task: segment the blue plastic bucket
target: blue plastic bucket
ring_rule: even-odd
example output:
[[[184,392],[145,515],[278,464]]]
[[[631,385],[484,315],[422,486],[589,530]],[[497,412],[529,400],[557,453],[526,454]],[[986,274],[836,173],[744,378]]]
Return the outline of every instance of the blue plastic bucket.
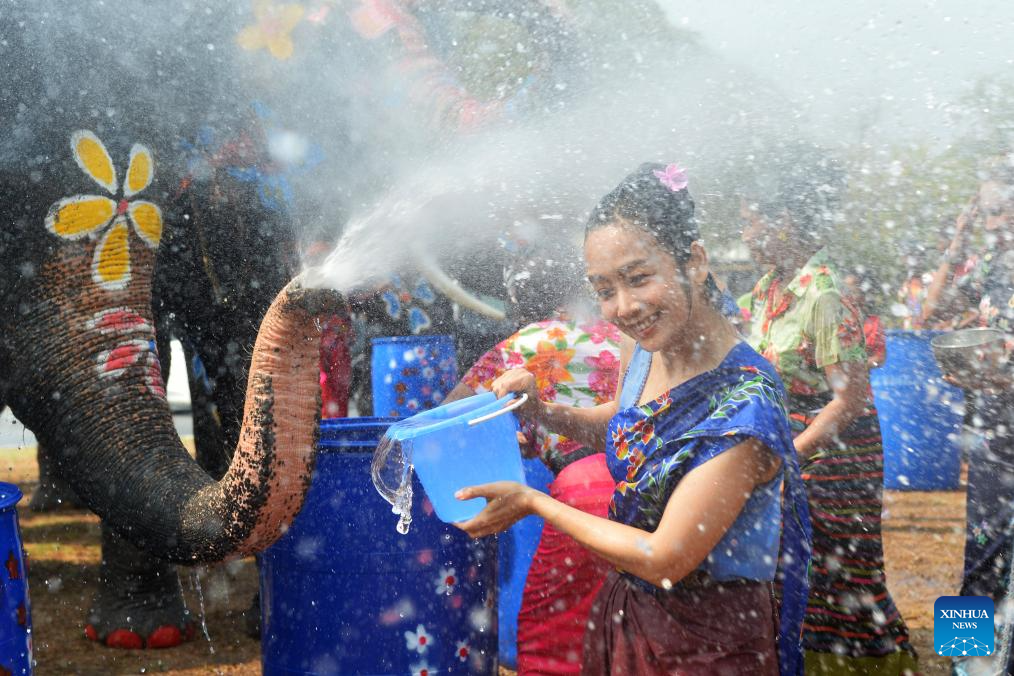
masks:
[[[498,582],[499,590],[498,601],[499,657],[501,664],[511,669],[517,669],[517,644],[518,618],[528,572],[541,538],[544,520],[535,516],[530,516],[518,522],[500,537],[498,556]],[[553,474],[539,458],[524,460],[523,464],[526,481],[529,486],[547,493],[553,480]]]
[[[23,494],[14,484],[0,482],[0,556],[3,560],[0,576],[2,593],[0,593],[0,673],[9,673],[19,675],[32,673],[31,617],[27,578],[16,507]]]
[[[404,442],[411,442],[410,461],[439,518],[448,523],[464,521],[478,514],[487,503],[481,498],[462,501],[454,497],[455,492],[464,487],[497,481],[508,480],[524,483],[525,479],[517,437],[517,420],[505,406],[514,398],[512,394],[499,400],[489,392],[450,403],[416,415],[393,428],[390,433],[391,438]]]
[[[457,382],[456,354],[453,338],[449,336],[432,335],[428,336],[400,336],[376,338],[372,340],[371,374],[372,380],[373,412],[377,415],[395,417],[406,417],[439,405]]]
[[[963,392],[943,381],[932,354],[930,340],[940,332],[892,330],[886,334],[887,357],[884,366],[871,371],[871,381],[884,443],[884,484],[887,488],[905,490],[953,490],[959,487],[961,450],[960,443],[964,411]]]
[[[497,672],[497,633],[495,612],[496,556],[494,538],[474,542],[464,532],[437,519],[416,492],[411,531],[402,537],[395,530],[397,519],[369,480],[372,451],[392,420],[372,418],[326,419],[322,424],[315,474],[303,508],[286,534],[261,556],[262,670],[265,675],[356,674],[410,674],[426,669],[429,673],[488,674]]]

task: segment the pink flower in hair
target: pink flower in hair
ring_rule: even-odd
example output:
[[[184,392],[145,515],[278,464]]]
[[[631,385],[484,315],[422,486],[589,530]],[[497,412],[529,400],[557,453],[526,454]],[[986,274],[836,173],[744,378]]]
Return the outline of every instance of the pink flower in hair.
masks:
[[[667,166],[664,171],[654,170],[653,173],[660,181],[664,185],[675,192],[686,188],[688,184],[687,170],[674,163]]]

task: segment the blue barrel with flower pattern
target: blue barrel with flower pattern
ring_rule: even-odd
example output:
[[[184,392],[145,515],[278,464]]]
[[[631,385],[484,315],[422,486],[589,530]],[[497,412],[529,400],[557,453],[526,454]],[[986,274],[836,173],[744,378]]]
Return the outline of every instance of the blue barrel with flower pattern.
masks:
[[[24,675],[32,673],[32,651],[30,605],[24,553],[22,547],[16,506],[22,497],[21,491],[13,484],[0,482],[0,555],[3,559],[3,568],[0,572],[2,594],[0,594],[0,674]]]
[[[438,519],[417,480],[413,480],[413,520],[407,536],[396,533],[397,517],[372,485],[370,467],[375,447],[393,418],[341,418],[322,421],[315,473],[302,510],[284,536],[261,555],[262,665],[264,675],[385,674],[496,674],[498,666],[495,600],[497,576],[495,538],[473,541],[464,532]]]
[[[399,336],[376,338],[372,340],[372,354],[371,361],[373,412],[378,416],[407,417],[439,405],[457,382],[457,367],[454,341],[451,336],[430,335],[426,336]]]

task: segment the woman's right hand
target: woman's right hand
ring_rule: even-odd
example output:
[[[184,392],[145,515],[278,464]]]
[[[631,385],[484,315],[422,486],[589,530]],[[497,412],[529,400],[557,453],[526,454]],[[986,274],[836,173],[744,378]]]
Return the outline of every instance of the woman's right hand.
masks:
[[[509,394],[514,393],[518,395],[527,394],[529,399],[514,412],[521,417],[534,422],[541,422],[546,405],[539,399],[539,392],[534,375],[522,368],[516,368],[507,371],[493,382],[490,387],[497,398],[501,398]]]

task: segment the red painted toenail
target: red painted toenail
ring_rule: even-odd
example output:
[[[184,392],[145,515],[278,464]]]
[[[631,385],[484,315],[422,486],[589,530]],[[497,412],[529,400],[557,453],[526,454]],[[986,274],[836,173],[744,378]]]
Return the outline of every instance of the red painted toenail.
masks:
[[[150,649],[156,649],[176,647],[184,641],[179,627],[165,625],[159,627],[152,632],[147,639],[146,643],[146,647]]]
[[[97,632],[93,625],[87,624],[84,630],[85,635],[88,640],[94,641],[98,641],[98,637]]]
[[[196,633],[196,627],[194,623],[190,623],[188,622],[185,627],[185,640],[189,641],[193,639]]]
[[[108,647],[126,649],[139,649],[143,648],[143,641],[140,635],[134,632],[124,629],[117,629],[110,633],[105,639],[105,643]]]

